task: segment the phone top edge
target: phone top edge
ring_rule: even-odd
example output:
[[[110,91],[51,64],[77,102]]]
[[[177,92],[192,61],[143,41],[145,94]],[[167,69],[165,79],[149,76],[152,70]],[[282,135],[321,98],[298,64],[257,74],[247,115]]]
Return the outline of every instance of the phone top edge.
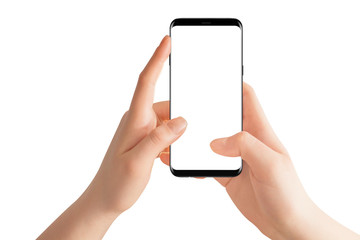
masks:
[[[175,18],[170,24],[170,29],[176,26],[226,26],[238,26],[241,30],[243,27],[241,21],[235,18]]]

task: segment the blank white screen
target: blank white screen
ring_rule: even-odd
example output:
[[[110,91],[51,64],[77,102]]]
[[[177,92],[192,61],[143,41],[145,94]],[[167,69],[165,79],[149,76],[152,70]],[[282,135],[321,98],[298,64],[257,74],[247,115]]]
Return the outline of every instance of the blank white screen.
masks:
[[[241,168],[241,157],[225,157],[215,154],[210,147],[210,142],[216,138],[229,136],[241,131],[242,121],[242,85],[241,79],[242,75],[241,30],[238,26],[174,26],[171,31],[171,117],[183,116],[188,121],[188,126],[183,136],[171,146],[171,166],[176,170],[235,170]]]

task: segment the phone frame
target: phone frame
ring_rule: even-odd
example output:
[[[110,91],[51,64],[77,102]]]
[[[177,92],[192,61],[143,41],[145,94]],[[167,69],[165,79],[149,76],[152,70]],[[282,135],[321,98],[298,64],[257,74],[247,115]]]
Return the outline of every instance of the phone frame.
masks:
[[[243,87],[243,83],[243,30],[242,23],[238,19],[232,18],[177,18],[172,21],[170,25],[169,32],[170,38],[172,28],[176,26],[238,26],[241,31],[241,58],[242,66],[240,66],[242,71],[241,78],[241,83]],[[169,151],[169,166],[172,174],[178,177],[234,177],[240,174],[243,167],[243,163],[241,158],[241,168],[234,170],[177,170],[171,167],[171,146],[170,144]],[[171,120],[171,53],[169,59],[169,116]],[[242,101],[241,116],[243,119],[243,88],[242,86],[241,97]],[[241,132],[243,129],[243,120],[241,126]]]

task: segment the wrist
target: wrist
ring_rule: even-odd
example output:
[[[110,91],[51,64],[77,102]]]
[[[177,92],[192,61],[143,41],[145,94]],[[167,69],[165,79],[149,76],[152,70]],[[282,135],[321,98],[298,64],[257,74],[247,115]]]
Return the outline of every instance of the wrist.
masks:
[[[105,210],[92,190],[92,186],[90,185],[81,196],[40,235],[38,239],[100,239],[103,237],[107,230],[118,215]]]
[[[307,198],[302,200],[300,204],[297,205],[290,211],[279,221],[275,225],[273,233],[274,233],[271,239],[293,239],[298,240],[314,239],[317,231],[323,228],[324,220],[326,215],[313,203],[311,199],[307,197]]]
[[[81,203],[78,205],[84,206],[84,207],[89,213],[89,215],[113,222],[122,212],[120,211],[116,211],[109,206],[108,207],[107,201],[104,200],[104,196],[101,190],[94,181],[93,181],[76,202],[77,202]]]

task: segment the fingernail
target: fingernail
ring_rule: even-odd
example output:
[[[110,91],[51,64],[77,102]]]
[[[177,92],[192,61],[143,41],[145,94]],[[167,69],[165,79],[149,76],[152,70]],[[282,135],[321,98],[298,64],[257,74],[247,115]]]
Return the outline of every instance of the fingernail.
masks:
[[[170,128],[173,133],[178,134],[184,129],[185,129],[187,125],[187,121],[183,118],[182,117],[178,117],[178,118],[173,119],[167,122],[168,127]]]

